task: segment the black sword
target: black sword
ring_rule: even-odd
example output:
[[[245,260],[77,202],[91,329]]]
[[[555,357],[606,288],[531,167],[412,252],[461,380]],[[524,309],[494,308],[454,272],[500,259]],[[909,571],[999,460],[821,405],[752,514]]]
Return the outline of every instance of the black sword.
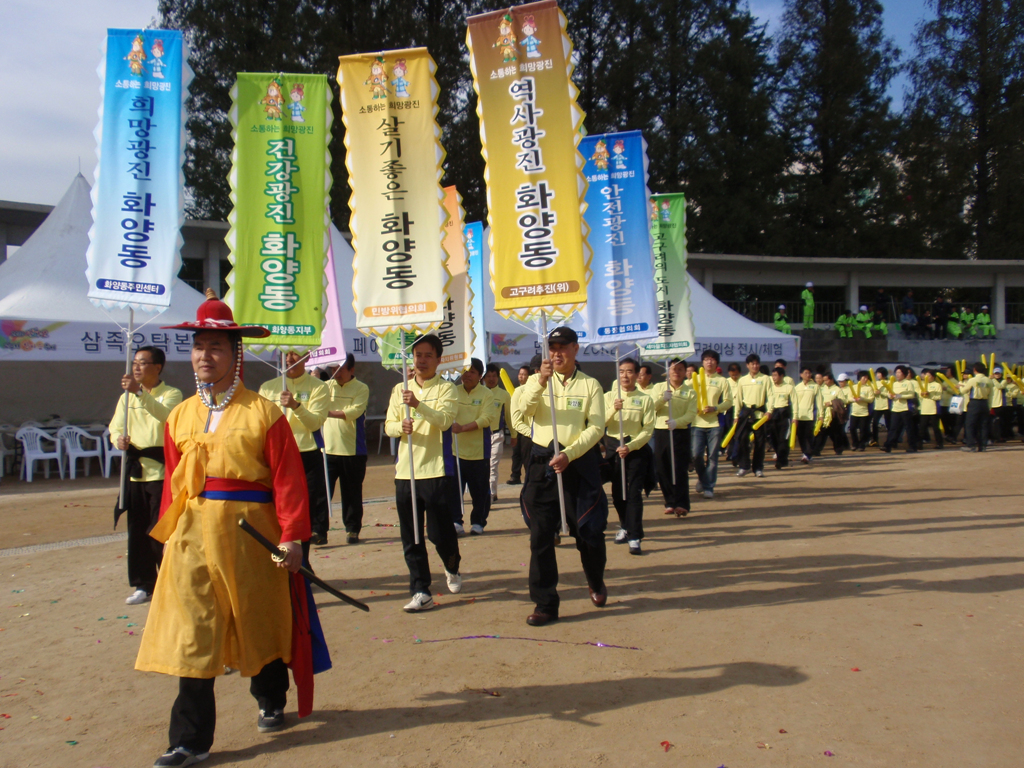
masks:
[[[318,577],[306,567],[300,566],[299,571],[308,581],[347,603],[369,613],[370,607],[334,588]],[[251,536],[271,553],[276,562],[282,559],[282,550],[275,546],[265,537],[244,519],[239,519],[239,527]]]

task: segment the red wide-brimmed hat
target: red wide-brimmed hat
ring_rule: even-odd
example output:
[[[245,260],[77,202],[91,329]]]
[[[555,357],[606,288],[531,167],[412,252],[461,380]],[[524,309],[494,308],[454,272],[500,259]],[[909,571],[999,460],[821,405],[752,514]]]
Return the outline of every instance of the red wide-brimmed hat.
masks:
[[[244,337],[257,338],[264,338],[271,334],[270,330],[262,326],[241,326],[235,323],[231,308],[217,298],[213,290],[208,288],[206,292],[207,300],[200,305],[197,310],[197,317],[195,322],[186,322],[172,326],[163,326],[162,329],[195,331],[208,330],[221,330],[234,332]]]

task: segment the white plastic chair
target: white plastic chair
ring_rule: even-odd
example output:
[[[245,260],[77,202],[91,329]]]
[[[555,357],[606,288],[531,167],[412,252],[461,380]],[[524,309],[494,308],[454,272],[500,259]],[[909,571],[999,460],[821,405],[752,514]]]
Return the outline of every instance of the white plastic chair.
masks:
[[[68,466],[71,479],[75,479],[77,459],[84,458],[84,476],[89,476],[90,463],[89,459],[95,457],[99,465],[102,466],[103,458],[102,441],[100,437],[91,435],[83,429],[69,425],[61,428],[57,434],[57,440],[64,440],[64,452],[68,461]],[[95,447],[89,450],[84,447],[84,441],[91,441]]]
[[[112,459],[120,457],[123,462],[123,451],[119,450],[111,441],[111,434],[109,428],[103,430],[102,441],[104,450],[103,474],[106,479],[110,477]]]
[[[44,478],[49,479],[49,460],[56,460],[61,480],[64,476],[64,471],[62,449],[62,441],[47,434],[39,428],[30,426],[19,429],[15,437],[22,445],[23,450],[22,461],[22,476],[28,482],[32,482],[33,477],[34,461],[44,461]],[[53,452],[43,450],[43,442],[53,442],[55,447]]]

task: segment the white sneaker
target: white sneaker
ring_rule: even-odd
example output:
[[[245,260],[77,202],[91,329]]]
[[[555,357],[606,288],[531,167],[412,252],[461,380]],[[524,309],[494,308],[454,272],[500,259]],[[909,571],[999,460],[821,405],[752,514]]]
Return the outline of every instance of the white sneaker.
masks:
[[[472,524],[470,530],[470,535],[482,535],[484,531],[481,525],[477,524]]]
[[[758,470],[754,473],[756,477],[761,478],[764,476],[763,471],[759,470]]]
[[[462,588],[462,578],[460,574],[453,574],[446,571],[446,577],[448,589],[452,594],[456,594],[460,592]]]
[[[465,535],[465,530],[463,525],[459,523],[455,523],[454,526],[457,535]]]
[[[624,528],[620,528],[616,534],[613,541],[617,544],[626,543],[628,534]]]
[[[133,594],[126,598],[125,603],[129,605],[134,605],[143,604],[151,600],[151,595],[144,590],[138,589]]]
[[[628,544],[629,546],[629,554],[634,555],[640,555],[641,551],[640,540],[629,540]]]
[[[430,610],[435,606],[431,594],[421,592],[414,595],[409,603],[404,606],[403,610],[407,612],[416,612]]]
[[[749,470],[745,469],[740,469],[736,472],[738,477],[743,477],[749,473]]]
[[[714,495],[712,490],[708,489],[704,490],[703,494],[705,499],[712,499]]]
[[[695,490],[698,494],[702,493],[704,489],[702,483],[698,480],[696,483]]]

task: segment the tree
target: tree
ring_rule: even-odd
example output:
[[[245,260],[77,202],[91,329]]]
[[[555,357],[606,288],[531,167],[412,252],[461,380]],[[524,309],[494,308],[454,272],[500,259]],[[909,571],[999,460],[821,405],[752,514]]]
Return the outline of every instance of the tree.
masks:
[[[920,24],[915,40],[916,54],[909,67],[913,90],[903,148],[913,225],[931,257],[1020,258],[1020,245],[1024,240],[1024,139],[1024,2],[1020,0],[930,0],[936,18]]]
[[[893,245],[900,237],[901,206],[897,192],[897,167],[893,153],[897,127],[886,91],[897,70],[899,52],[883,33],[880,3],[875,0],[788,0],[782,23],[782,35],[778,47],[782,79],[779,119],[790,146],[784,188],[783,212],[772,238],[775,252],[804,255],[859,256],[895,255]]]

